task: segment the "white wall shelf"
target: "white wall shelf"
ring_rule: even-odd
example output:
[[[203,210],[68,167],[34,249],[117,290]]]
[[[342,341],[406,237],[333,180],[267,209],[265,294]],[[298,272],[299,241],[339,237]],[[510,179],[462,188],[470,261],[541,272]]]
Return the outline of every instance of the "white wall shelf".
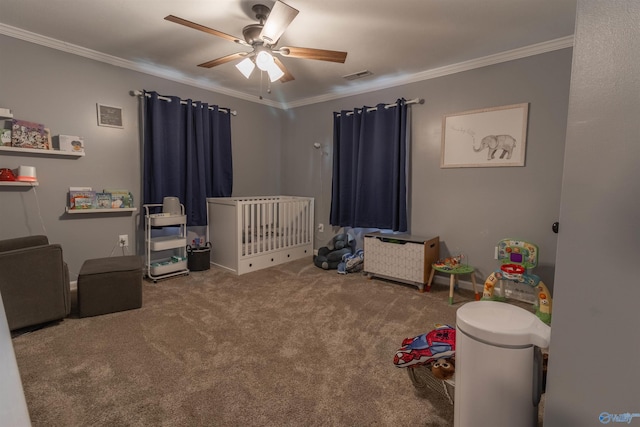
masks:
[[[84,152],[79,153],[73,152],[68,152],[56,150],[48,150],[40,149],[24,148],[5,146],[0,146],[0,152],[13,153],[17,154],[32,155],[37,155],[57,157],[72,157],[76,158],[85,156]]]
[[[21,186],[34,187],[39,185],[39,183],[37,182],[31,182],[11,181],[0,181],[0,186]]]
[[[138,208],[110,208],[102,209],[104,208],[98,209],[71,209],[68,207],[66,207],[66,213],[71,214],[90,214],[113,213],[135,212]]]

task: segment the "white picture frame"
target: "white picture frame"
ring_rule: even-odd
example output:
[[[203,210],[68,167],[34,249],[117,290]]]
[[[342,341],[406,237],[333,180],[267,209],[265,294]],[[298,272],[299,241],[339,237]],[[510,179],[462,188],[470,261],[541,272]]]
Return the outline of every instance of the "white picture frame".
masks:
[[[98,103],[97,106],[97,118],[98,126],[103,126],[117,128],[123,128],[123,112],[121,107],[111,106]]]
[[[440,168],[481,167],[512,167],[525,166],[526,141],[528,117],[528,103],[517,104],[466,111],[443,116],[442,126],[441,157]]]

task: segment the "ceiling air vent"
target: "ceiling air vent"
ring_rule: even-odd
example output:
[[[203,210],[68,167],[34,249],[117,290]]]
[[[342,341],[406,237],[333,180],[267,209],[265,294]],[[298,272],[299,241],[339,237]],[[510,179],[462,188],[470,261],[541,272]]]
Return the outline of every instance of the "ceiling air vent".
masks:
[[[371,76],[373,73],[367,70],[363,70],[355,73],[343,76],[344,79],[349,80],[354,80],[369,76]]]

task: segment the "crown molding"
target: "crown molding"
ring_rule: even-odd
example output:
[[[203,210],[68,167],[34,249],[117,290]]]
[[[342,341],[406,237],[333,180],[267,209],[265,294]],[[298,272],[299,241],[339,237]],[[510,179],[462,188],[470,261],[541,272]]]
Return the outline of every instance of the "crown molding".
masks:
[[[342,98],[403,85],[436,78],[506,62],[536,55],[573,47],[573,35],[532,45],[462,62],[395,78],[383,78],[357,87],[351,90],[344,87],[340,87],[340,93],[333,93],[305,99],[287,104],[285,108],[293,108]]]
[[[285,110],[328,101],[440,77],[466,71],[562,49],[573,47],[573,35],[495,54],[463,62],[399,77],[383,78],[364,84],[359,85],[351,90],[344,87],[340,87],[339,93],[331,93],[288,103],[263,99],[257,100],[255,96],[232,90],[216,85],[208,81],[187,77],[174,70],[154,64],[127,60],[48,37],[0,23],[0,34],[101,62],[151,75],[191,86],[245,100]]]
[[[187,77],[172,69],[159,66],[155,64],[125,60],[121,58],[65,42],[0,23],[0,33],[11,37],[72,54],[116,66],[147,74],[210,91],[253,102],[257,102],[256,97],[215,85],[203,80]],[[263,99],[258,103],[278,108],[282,108],[282,104],[272,101]]]

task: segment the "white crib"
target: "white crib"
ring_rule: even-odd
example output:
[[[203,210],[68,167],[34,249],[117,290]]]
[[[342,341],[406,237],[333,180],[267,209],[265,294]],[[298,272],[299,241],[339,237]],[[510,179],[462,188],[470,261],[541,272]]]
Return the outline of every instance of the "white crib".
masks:
[[[311,261],[313,252],[314,218],[314,199],[306,197],[278,196],[242,197],[207,198],[208,230],[207,240],[211,243],[211,264],[233,271],[238,275],[306,257]]]

